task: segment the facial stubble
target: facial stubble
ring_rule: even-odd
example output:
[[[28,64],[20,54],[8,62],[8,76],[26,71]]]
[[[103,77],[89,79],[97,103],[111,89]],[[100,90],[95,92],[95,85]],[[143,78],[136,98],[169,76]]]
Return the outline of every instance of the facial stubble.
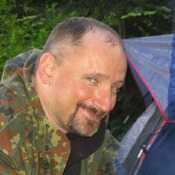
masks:
[[[79,103],[76,108],[74,113],[71,116],[68,125],[68,132],[70,133],[74,133],[82,136],[86,136],[89,137],[96,133],[105,115],[105,113],[98,109],[92,106],[87,105],[83,103]],[[83,110],[87,110],[93,112],[91,113],[96,113],[98,120],[94,121],[87,118],[82,119],[80,118],[85,116],[81,116],[78,113],[81,107]]]

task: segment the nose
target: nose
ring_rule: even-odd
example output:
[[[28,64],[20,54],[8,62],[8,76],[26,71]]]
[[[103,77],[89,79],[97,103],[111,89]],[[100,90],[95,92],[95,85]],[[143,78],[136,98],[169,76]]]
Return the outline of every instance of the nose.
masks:
[[[96,106],[98,106],[102,111],[106,112],[110,112],[113,108],[115,104],[116,98],[112,95],[110,91],[100,91],[102,92],[97,94],[99,95],[97,95],[95,100]]]

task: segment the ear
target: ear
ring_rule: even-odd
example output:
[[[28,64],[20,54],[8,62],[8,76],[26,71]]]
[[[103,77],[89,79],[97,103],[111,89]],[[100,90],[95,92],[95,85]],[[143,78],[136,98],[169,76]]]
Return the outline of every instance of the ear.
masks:
[[[50,82],[51,82],[54,75],[55,67],[56,66],[55,62],[55,58],[51,53],[47,52],[43,54],[42,54],[39,61],[37,70],[38,74],[38,75],[40,79],[43,84],[50,84]]]

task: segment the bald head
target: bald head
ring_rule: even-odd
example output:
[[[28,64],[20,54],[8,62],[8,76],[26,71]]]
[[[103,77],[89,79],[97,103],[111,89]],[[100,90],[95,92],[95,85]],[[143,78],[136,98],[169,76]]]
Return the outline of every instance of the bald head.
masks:
[[[55,56],[59,56],[59,58],[62,58],[66,52],[66,50],[73,47],[77,47],[82,45],[82,42],[84,35],[90,32],[101,31],[102,35],[106,36],[105,37],[105,42],[106,42],[114,46],[117,44],[123,45],[120,38],[116,32],[110,27],[101,22],[91,18],[79,17],[73,17],[75,18],[70,18],[60,23],[53,29],[48,38],[44,46],[43,51],[44,52],[49,52],[53,54]]]

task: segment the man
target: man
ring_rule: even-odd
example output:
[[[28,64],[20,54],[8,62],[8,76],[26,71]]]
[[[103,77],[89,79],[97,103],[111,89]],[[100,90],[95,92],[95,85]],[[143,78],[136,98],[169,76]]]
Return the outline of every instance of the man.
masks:
[[[116,170],[113,164],[116,156],[117,147],[117,143],[106,129],[106,117],[115,105],[117,97],[117,93],[123,84],[126,72],[126,59],[121,40],[114,30],[102,23],[92,19],[80,17],[81,18],[71,18],[59,24],[54,28],[42,50],[34,50],[18,56],[7,63],[2,78],[0,90],[1,95],[0,106],[0,175],[8,175],[73,175],[71,174],[92,175],[116,174]]]

